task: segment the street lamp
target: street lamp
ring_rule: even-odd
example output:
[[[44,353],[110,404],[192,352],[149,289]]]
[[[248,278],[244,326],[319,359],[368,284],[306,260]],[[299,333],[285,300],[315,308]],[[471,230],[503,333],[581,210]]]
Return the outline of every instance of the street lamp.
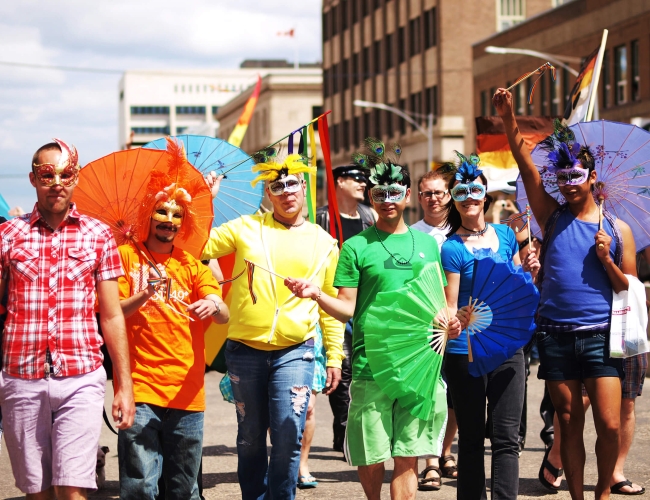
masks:
[[[427,138],[428,153],[427,154],[427,169],[431,169],[433,164],[433,127],[434,117],[433,113],[429,113],[426,115],[418,113],[404,111],[385,104],[366,101],[356,99],[353,103],[354,106],[380,109],[388,111],[398,115],[411,124],[421,133]],[[427,129],[423,127],[412,118],[415,117],[427,117]]]
[[[579,64],[583,61],[580,58],[568,56],[551,54],[541,52],[533,50],[516,48],[488,46],[484,49],[486,53],[495,54],[520,54],[543,59],[565,69],[573,75],[577,77],[579,73],[564,62]]]

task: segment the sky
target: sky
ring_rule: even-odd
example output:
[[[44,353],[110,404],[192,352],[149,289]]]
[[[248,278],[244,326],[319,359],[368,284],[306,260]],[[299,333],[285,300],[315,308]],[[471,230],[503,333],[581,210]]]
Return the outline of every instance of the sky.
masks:
[[[112,70],[237,68],[244,59],[278,58],[294,61],[294,43],[290,38],[276,36],[278,32],[295,29],[301,62],[321,61],[321,1],[241,0],[173,0],[13,0],[0,3],[0,62],[18,63]],[[32,154],[42,145],[57,137],[77,146],[82,165],[115,151],[118,146],[118,84],[121,74],[75,72],[52,69],[34,69],[0,64],[0,192],[11,208],[17,205],[30,212],[35,202],[35,192],[28,179]]]

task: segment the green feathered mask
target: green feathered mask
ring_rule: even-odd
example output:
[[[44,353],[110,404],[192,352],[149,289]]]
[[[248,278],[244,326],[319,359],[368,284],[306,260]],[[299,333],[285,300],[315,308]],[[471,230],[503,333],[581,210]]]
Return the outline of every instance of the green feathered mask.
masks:
[[[395,183],[401,183],[403,180],[403,167],[399,164],[399,160],[401,153],[401,147],[397,143],[390,144],[387,149],[383,141],[370,137],[364,140],[364,146],[363,151],[352,154],[352,160],[354,164],[364,169],[370,170],[369,182],[375,185],[389,185]]]

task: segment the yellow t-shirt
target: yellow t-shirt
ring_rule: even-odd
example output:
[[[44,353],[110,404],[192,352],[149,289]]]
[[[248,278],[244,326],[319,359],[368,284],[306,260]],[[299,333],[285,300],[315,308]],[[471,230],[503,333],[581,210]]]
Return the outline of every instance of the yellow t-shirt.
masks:
[[[129,342],[131,370],[133,378],[135,401],[170,408],[194,411],[205,411],[204,379],[205,364],[204,343],[204,334],[211,320],[201,321],[195,315],[192,321],[174,311],[186,314],[184,306],[180,301],[190,304],[210,294],[221,295],[220,287],[208,268],[188,253],[175,247],[171,254],[152,254],[156,264],[163,266],[168,277],[172,278],[169,299],[158,293],[151,297],[132,315],[126,319],[127,334]],[[131,297],[146,288],[149,275],[149,265],[143,254],[130,244],[118,247],[125,275],[119,278],[120,300]]]

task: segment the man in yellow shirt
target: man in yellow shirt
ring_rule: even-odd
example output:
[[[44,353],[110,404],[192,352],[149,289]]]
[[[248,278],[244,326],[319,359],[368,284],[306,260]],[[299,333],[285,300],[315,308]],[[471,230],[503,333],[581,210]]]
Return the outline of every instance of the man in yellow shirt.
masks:
[[[181,246],[183,240],[194,232],[196,219],[191,204],[194,193],[190,186],[183,183],[184,153],[179,172],[154,173],[148,187],[148,194],[140,214],[141,241],[145,247],[128,244],[118,247],[125,274],[119,281],[121,303],[126,322],[136,405],[135,424],[127,431],[119,431],[118,446],[121,500],[156,498],[160,476],[164,477],[166,498],[199,499],[197,479],[202,452],[203,414],[205,407],[204,378],[204,333],[211,319],[218,323],[228,322],[228,308],[222,301],[220,287],[208,268],[187,252],[174,245],[176,239]]]
[[[256,167],[261,173],[257,180],[269,181],[266,190],[274,210],[263,215],[243,216],[212,230],[202,258],[213,259],[235,252],[234,276],[249,266],[254,279],[237,279],[228,297],[233,314],[230,322],[225,354],[237,411],[238,425],[237,445],[239,481],[243,500],[263,498],[265,494],[272,498],[294,499],[296,490],[302,435],[313,379],[315,326],[320,321],[327,358],[327,381],[324,393],[328,394],[335,390],[340,379],[344,325],[322,311],[315,301],[304,301],[297,298],[284,286],[282,276],[303,277],[312,280],[324,294],[337,295],[333,283],[338,257],[337,242],[317,225],[309,223],[302,215],[306,187],[301,173],[310,171],[298,155],[289,155],[283,163],[271,162],[260,164]],[[269,427],[272,445],[270,464],[267,458],[266,435]],[[219,187],[214,177],[208,176],[207,180],[215,195]]]

